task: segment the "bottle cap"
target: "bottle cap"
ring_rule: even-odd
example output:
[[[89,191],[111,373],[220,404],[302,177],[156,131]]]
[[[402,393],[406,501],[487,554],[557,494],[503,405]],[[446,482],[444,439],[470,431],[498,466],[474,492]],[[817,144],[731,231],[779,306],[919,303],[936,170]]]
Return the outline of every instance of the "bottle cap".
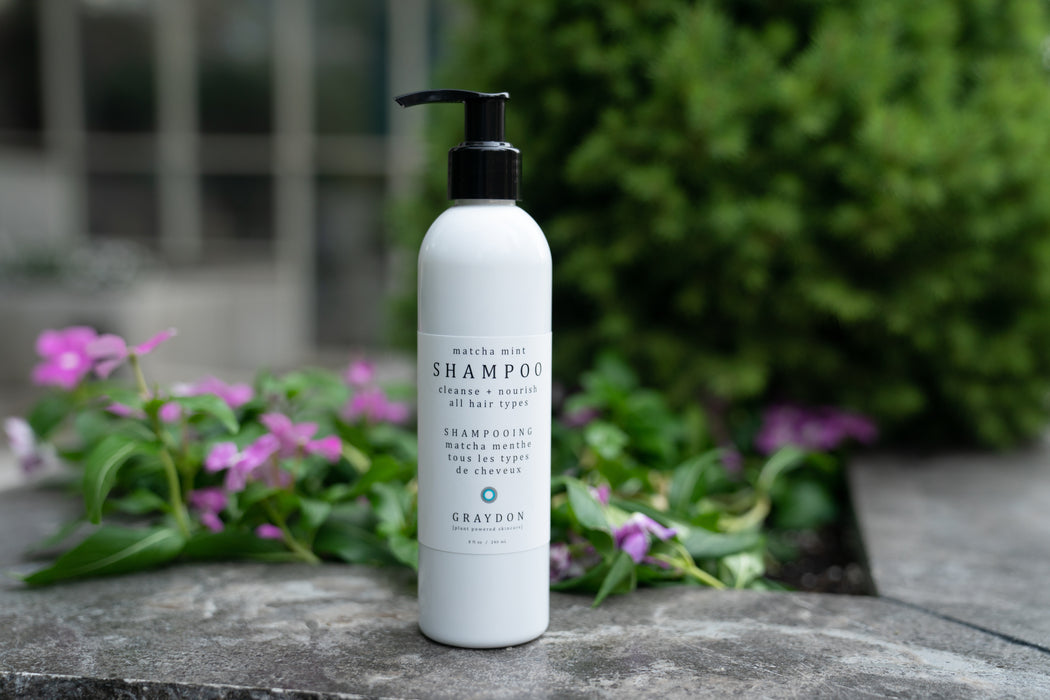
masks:
[[[520,199],[521,160],[519,151],[504,139],[504,107],[510,93],[486,93],[464,90],[445,89],[415,92],[396,97],[395,101],[404,107],[433,103],[465,103],[465,140],[449,151],[448,172],[448,199]]]

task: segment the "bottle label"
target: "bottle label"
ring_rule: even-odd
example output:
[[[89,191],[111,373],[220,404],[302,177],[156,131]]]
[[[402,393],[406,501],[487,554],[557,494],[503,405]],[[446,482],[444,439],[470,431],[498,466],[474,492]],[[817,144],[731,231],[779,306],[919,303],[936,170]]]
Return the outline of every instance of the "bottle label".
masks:
[[[531,549],[549,543],[550,523],[551,334],[490,337],[447,336],[418,333],[418,340],[419,542],[429,547],[449,552],[477,554],[506,554]]]

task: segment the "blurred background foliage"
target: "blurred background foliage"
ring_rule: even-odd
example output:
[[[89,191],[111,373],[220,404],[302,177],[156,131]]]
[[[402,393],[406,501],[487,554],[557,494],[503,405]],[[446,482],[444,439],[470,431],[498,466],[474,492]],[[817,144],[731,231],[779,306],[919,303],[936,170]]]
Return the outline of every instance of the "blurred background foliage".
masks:
[[[467,15],[434,86],[509,92],[507,138],[524,152],[524,203],[548,235],[555,261],[555,357],[559,375],[571,383],[603,348],[615,348],[648,382],[665,390],[679,403],[695,402],[724,411],[786,400],[856,409],[877,418],[887,439],[896,443],[1011,445],[1046,428],[1050,375],[1050,96],[1047,4],[1034,0],[903,3],[653,0],[649,2],[465,0]],[[461,106],[430,109],[428,182],[421,196],[396,208],[401,242],[414,252],[431,219],[444,207],[446,151],[462,139]],[[400,328],[407,340],[415,326],[408,281]]]

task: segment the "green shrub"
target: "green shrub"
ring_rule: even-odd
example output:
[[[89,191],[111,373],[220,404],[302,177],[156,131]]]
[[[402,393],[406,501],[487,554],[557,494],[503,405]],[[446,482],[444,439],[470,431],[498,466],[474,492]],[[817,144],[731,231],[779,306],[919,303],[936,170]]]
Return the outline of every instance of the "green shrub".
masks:
[[[510,92],[507,135],[524,152],[524,206],[544,227],[555,255],[555,358],[564,376],[575,376],[601,347],[615,346],[645,377],[683,401],[702,398],[754,403],[783,399],[848,407],[874,415],[890,438],[1006,445],[1035,434],[1046,426],[1050,369],[1050,100],[1046,68],[1050,17],[1039,0],[902,3],[860,2],[609,2],[598,0],[476,1],[470,3],[474,24],[461,34],[441,85]],[[442,205],[445,150],[461,138],[461,107],[442,112],[431,135],[430,194],[410,225],[415,243]]]

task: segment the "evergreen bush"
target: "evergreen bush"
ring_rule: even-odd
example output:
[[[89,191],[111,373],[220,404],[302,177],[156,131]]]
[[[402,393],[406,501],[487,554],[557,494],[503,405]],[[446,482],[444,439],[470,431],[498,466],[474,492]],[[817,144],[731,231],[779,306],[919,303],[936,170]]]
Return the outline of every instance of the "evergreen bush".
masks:
[[[507,138],[523,151],[525,208],[544,226],[555,258],[555,359],[564,377],[575,376],[602,347],[617,348],[645,378],[682,399],[736,405],[784,400],[837,405],[872,414],[895,440],[971,442],[1001,447],[1036,434],[1046,426],[1050,372],[1050,88],[1048,81],[1050,16],[1039,0],[946,0],[917,3],[652,0],[648,2],[475,0],[468,3],[473,22],[455,44],[440,86],[509,91]],[[429,193],[401,222],[415,246],[443,201],[445,151],[462,137],[461,108],[451,107],[433,124]]]

